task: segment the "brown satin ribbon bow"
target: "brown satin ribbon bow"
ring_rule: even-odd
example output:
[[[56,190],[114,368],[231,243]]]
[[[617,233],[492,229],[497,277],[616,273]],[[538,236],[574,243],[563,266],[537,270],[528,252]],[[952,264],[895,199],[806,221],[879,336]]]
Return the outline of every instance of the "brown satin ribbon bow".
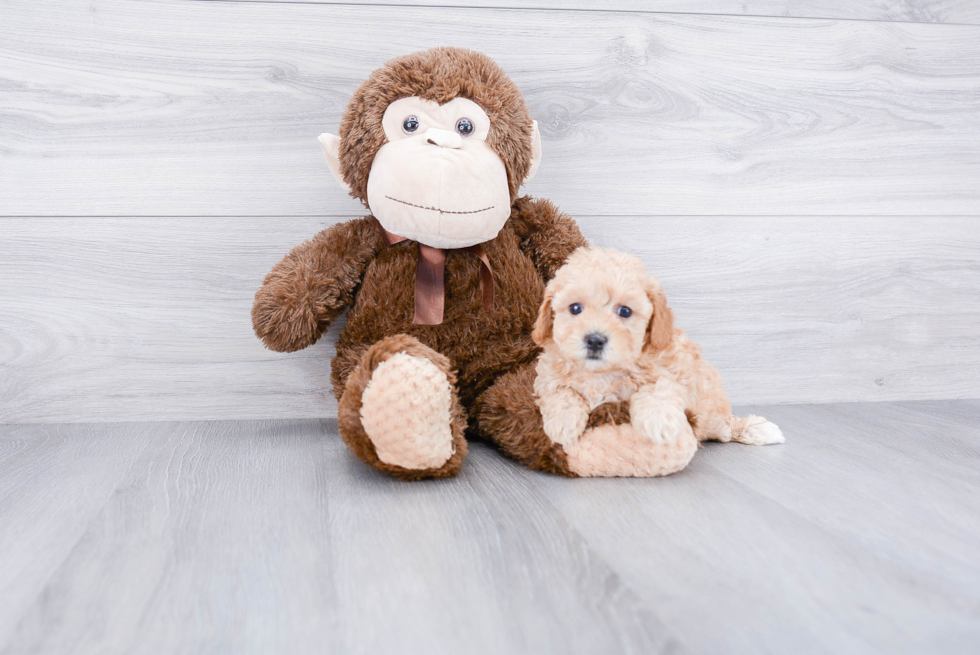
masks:
[[[443,322],[445,299],[445,272],[446,250],[418,243],[419,253],[415,287],[415,311],[413,323],[423,325],[439,325]],[[494,305],[494,283],[492,269],[482,244],[454,250],[470,253],[478,258],[482,264],[481,269],[482,304],[487,310],[492,310]],[[385,239],[389,247],[408,239],[384,230]]]

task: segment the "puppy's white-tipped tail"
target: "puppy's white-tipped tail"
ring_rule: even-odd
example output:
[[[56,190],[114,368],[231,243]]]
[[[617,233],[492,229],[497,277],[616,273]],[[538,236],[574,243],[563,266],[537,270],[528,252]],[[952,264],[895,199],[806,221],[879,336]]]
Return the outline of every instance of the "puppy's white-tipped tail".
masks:
[[[751,415],[747,417],[733,417],[732,424],[732,441],[750,445],[766,445],[784,443],[785,438],[778,426],[762,417]]]

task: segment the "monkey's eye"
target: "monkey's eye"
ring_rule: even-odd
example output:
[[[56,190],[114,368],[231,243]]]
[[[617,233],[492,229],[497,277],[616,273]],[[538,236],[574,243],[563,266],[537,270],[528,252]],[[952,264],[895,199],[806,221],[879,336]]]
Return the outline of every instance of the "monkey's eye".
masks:
[[[632,310],[627,306],[617,306],[616,311],[617,315],[622,318],[629,318],[632,314]]]
[[[406,118],[403,123],[403,131],[408,134],[414,133],[418,129],[420,124],[418,118],[413,115]]]
[[[474,126],[470,119],[466,118],[462,118],[457,121],[456,126],[456,130],[460,135],[464,136],[468,136],[474,132]]]
[[[569,311],[572,315],[576,315],[580,314],[583,310],[583,306],[579,303],[574,303],[569,306]]]

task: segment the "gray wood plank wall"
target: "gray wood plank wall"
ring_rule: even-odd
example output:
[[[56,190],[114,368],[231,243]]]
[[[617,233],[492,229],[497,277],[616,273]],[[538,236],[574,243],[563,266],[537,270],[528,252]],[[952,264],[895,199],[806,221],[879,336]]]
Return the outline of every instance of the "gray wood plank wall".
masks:
[[[0,422],[327,417],[336,409],[327,385],[332,336],[301,354],[267,353],[250,333],[248,305],[263,275],[291,246],[364,209],[333,186],[314,137],[333,130],[354,86],[386,58],[434,45],[465,45],[496,57],[519,84],[542,128],[546,161],[526,192],[552,199],[576,218],[592,241],[635,251],[663,281],[682,326],[703,344],[739,404],[980,397],[980,24],[979,2],[745,3],[658,3],[654,13],[626,0],[586,12],[577,1],[533,3],[536,9],[122,0],[37,3],[7,0],[0,23]]]
[[[404,6],[488,7],[525,9],[529,6],[553,10],[608,11],[654,13],[675,13],[789,17],[921,22],[956,24],[980,24],[980,5],[974,0],[655,0],[601,0],[537,0],[532,3],[519,0],[418,0],[414,2],[399,2]],[[256,2],[306,2],[312,4],[344,4],[365,5],[380,4],[375,0],[348,0],[337,2],[329,0],[240,0]]]
[[[115,0],[86,5],[63,0],[42,10],[19,1],[8,3],[0,33],[4,50],[3,167],[0,202],[5,215],[307,215],[348,215],[360,207],[331,184],[314,137],[322,131],[334,131],[351,92],[371,71],[389,57],[440,44],[466,45],[492,54],[520,85],[543,132],[546,161],[527,192],[552,199],[574,215],[814,215],[975,215],[980,212],[980,121],[980,26],[635,13]]]

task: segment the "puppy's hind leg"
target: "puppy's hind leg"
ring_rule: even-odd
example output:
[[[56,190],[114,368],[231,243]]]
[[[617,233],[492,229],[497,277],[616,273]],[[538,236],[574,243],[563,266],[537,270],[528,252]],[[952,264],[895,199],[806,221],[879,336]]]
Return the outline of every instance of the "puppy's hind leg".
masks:
[[[729,400],[723,389],[721,379],[715,370],[700,360],[700,382],[698,388],[698,402],[694,410],[687,413],[698,441],[714,440],[724,442],[732,441],[752,445],[765,445],[783,443],[785,439],[780,430],[775,424],[757,416],[739,417],[733,416]]]

